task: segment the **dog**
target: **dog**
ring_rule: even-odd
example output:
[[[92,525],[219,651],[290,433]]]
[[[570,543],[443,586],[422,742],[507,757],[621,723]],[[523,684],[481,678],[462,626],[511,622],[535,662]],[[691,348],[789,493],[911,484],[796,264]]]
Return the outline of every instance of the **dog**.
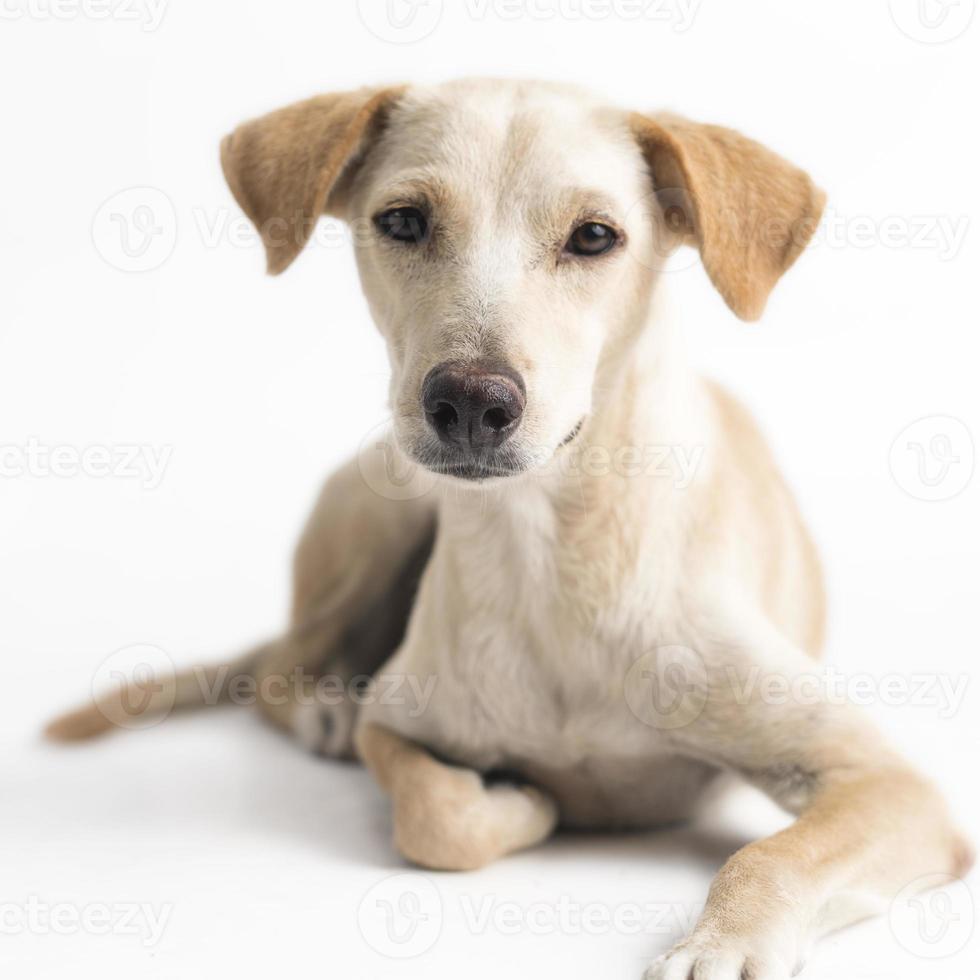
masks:
[[[222,164],[233,195],[263,238],[270,273],[280,274],[297,258],[324,212],[350,223],[364,295],[389,351],[393,426],[382,452],[361,453],[329,479],[296,551],[292,624],[285,635],[227,664],[184,674],[139,691],[146,716],[229,697],[234,677],[253,678],[264,715],[318,753],[360,758],[391,797],[395,844],[410,862],[431,869],[472,869],[545,840],[557,828],[654,827],[691,817],[721,773],[736,773],[798,818],[788,829],[736,852],[720,870],[692,934],[647,970],[649,980],[770,980],[798,971],[815,937],[880,911],[908,884],[938,873],[963,875],[974,859],[937,790],[883,742],[866,717],[829,699],[771,699],[753,677],[789,680],[811,674],[822,645],[825,601],[819,561],[795,504],[750,416],[730,395],[688,368],[679,341],[679,319],[666,291],[667,260],[680,246],[695,246],[711,282],[737,318],[756,320],[776,283],[803,251],[820,218],[825,196],[802,170],[737,132],[672,116],[626,112],[571,87],[468,79],[432,87],[383,87],[319,96],[243,124],[222,142]],[[55,721],[48,734],[70,740],[104,731],[136,685]],[[364,696],[381,677],[411,680],[427,698]],[[316,686],[325,676],[342,680],[343,696],[326,705]]]

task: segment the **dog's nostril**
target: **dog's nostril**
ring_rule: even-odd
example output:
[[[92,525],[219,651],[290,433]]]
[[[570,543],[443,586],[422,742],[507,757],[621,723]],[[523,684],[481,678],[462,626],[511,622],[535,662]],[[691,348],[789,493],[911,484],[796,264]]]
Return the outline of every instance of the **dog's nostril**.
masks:
[[[514,421],[510,414],[503,407],[495,407],[486,411],[482,418],[482,424],[487,428],[491,429],[496,432],[500,432]]]
[[[455,408],[447,402],[439,402],[435,410],[431,413],[431,418],[436,427],[444,432],[451,426],[458,422],[458,414]]]
[[[518,426],[525,404],[525,388],[520,376],[505,364],[483,361],[467,363],[446,362],[432,369],[424,380],[420,394],[421,406],[427,423],[443,443],[464,451],[475,452],[495,449],[511,436]]]

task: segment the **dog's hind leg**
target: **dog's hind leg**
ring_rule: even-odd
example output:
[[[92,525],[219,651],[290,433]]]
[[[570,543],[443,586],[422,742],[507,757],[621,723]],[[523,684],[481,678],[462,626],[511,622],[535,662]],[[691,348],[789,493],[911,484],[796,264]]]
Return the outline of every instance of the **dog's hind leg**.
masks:
[[[294,563],[294,594],[292,626],[284,637],[270,646],[254,670],[260,710],[275,725],[297,736],[309,749],[330,756],[348,757],[352,752],[351,740],[360,688],[395,651],[404,634],[418,582],[430,555],[435,531],[435,493],[405,494],[405,487],[392,484],[382,454],[370,454],[350,461],[328,479],[298,546]],[[383,492],[387,486],[395,487],[392,494]]]

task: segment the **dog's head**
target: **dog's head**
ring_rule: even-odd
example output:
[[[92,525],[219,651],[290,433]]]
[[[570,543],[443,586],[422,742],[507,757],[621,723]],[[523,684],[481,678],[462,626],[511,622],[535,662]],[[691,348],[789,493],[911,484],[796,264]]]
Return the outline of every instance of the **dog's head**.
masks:
[[[672,117],[646,116],[611,109],[573,89],[548,85],[473,80],[431,88],[385,88],[321,96],[247,123],[226,138],[221,149],[225,172],[237,200],[263,236],[270,273],[282,272],[299,254],[323,212],[339,216],[351,223],[365,295],[390,352],[395,435],[403,451],[432,470],[468,480],[510,475],[542,465],[574,437],[604,391],[600,376],[643,325],[654,281],[666,255],[685,242],[698,246],[705,269],[731,309],[743,319],[757,319],[775,282],[802,250],[818,221],[824,198],[805,174],[770,151],[732,131]]]

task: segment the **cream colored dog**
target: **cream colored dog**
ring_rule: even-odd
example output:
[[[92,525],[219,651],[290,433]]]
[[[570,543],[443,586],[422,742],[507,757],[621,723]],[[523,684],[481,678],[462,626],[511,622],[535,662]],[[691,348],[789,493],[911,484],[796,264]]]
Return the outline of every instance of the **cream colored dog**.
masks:
[[[241,660],[268,717],[326,755],[357,753],[391,796],[396,845],[408,859],[432,869],[471,869],[546,839],[556,827],[652,826],[690,816],[719,772],[737,772],[799,818],[788,830],[740,850],[722,867],[694,933],[647,972],[664,980],[785,978],[799,967],[814,937],[885,908],[897,891],[927,874],[963,872],[972,858],[936,790],[885,745],[862,715],[827,700],[771,697],[772,683],[812,674],[823,631],[824,599],[818,562],[797,510],[750,418],[726,393],[696,377],[684,362],[660,272],[680,244],[696,244],[711,281],[738,317],[757,319],[774,284],[801,252],[819,219],[824,198],[804,172],[738,133],[673,117],[623,113],[564,86],[469,80],[431,88],[375,89],[317,97],[243,125],[223,142],[223,165],[236,199],[262,234],[273,274],[290,266],[324,211],[351,223],[365,295],[390,353],[394,438],[386,453],[365,453],[331,478],[297,549],[293,626],[287,635]],[[148,713],[230,696],[234,668],[192,673],[145,693]],[[119,692],[51,726],[55,737],[80,737],[109,727]],[[318,697],[325,676],[353,683],[343,700]],[[409,482],[392,477],[393,453],[417,466]],[[385,698],[385,680],[404,693]]]

